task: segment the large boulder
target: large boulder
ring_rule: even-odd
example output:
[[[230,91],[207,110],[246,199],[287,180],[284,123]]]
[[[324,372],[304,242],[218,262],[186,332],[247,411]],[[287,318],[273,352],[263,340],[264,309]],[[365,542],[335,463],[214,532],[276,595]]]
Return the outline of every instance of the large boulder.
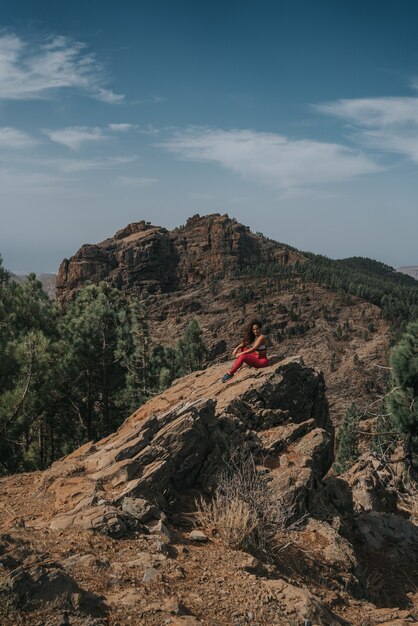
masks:
[[[161,510],[165,510],[182,494],[195,490],[210,492],[216,482],[217,476],[231,450],[249,449],[270,473],[272,487],[277,490],[277,499],[286,499],[290,506],[297,502],[298,516],[307,511],[310,496],[330,467],[333,453],[333,431],[329,418],[322,373],[305,366],[301,358],[295,357],[263,370],[241,370],[229,385],[219,382],[224,368],[217,366],[181,379],[172,388],[142,407],[127,420],[116,433],[97,443],[89,443],[56,463],[40,476],[39,487],[55,497],[55,514],[48,522],[52,528],[59,529],[76,526],[98,530],[117,538],[130,530],[141,530],[149,517],[159,520]]]

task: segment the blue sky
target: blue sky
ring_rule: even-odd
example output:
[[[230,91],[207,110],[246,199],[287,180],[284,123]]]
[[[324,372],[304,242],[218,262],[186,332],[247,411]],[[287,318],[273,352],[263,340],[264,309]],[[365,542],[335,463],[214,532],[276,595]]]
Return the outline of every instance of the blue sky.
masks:
[[[294,246],[336,258],[357,255],[373,257],[396,267],[418,263],[417,239],[418,225],[418,4],[412,1],[334,1],[162,0],[112,3],[3,0],[0,15],[0,250],[6,267],[16,272],[57,271],[60,261],[74,253],[83,243],[98,243],[128,223],[145,219],[172,229],[195,213],[226,212],[257,231]]]

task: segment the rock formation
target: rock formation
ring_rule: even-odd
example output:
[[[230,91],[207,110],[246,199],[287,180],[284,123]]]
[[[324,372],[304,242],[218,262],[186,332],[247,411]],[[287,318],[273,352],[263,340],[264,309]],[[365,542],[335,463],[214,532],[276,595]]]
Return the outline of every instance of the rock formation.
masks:
[[[215,214],[205,217],[195,216],[189,219],[184,227],[170,231],[143,221],[131,224],[116,233],[114,237],[96,245],[84,245],[70,260],[64,259],[60,267],[56,284],[58,301],[64,302],[73,298],[77,290],[88,281],[95,283],[104,280],[129,294],[144,297],[153,294],[162,294],[181,290],[198,284],[224,272],[235,272],[243,267],[275,261],[285,264],[295,255],[285,248],[254,234],[246,227],[225,215]]]
[[[257,234],[225,215],[214,215],[190,217],[185,226],[171,231],[143,222],[134,223],[119,231],[114,237],[96,245],[84,245],[72,258],[63,260],[57,280],[57,298],[64,306],[85,283],[105,280],[131,297],[139,297],[146,302],[151,339],[155,344],[175,345],[190,320],[195,317],[199,323],[211,362],[224,360],[238,341],[250,317],[261,317],[275,353],[282,356],[302,355],[306,363],[320,368],[325,375],[334,426],[338,424],[355,397],[360,410],[376,400],[385,390],[385,370],[375,366],[386,365],[390,339],[387,325],[378,307],[353,297],[350,302],[344,301],[341,296],[314,283],[305,286],[270,276],[262,271],[254,276],[240,274],[239,269],[251,267],[268,268],[273,261],[287,268],[296,262],[305,263],[305,257],[290,248]],[[335,337],[337,327],[346,328],[345,337]],[[367,324],[375,330],[366,333]]]
[[[220,364],[180,379],[172,387],[140,408],[116,432],[100,442],[89,443],[52,465],[48,471],[10,477],[1,481],[0,500],[0,578],[0,621],[6,625],[16,623],[16,601],[24,612],[26,624],[37,624],[49,617],[54,606],[67,613],[69,624],[102,626],[108,623],[229,625],[233,624],[299,624],[308,619],[315,625],[362,624],[407,623],[418,619],[417,583],[418,529],[411,517],[386,495],[390,488],[384,469],[376,464],[373,456],[342,478],[328,476],[333,459],[333,427],[330,420],[323,375],[297,357],[277,361],[264,370],[242,369],[228,385],[220,382],[224,367]],[[212,527],[201,527],[192,534],[193,524],[201,525],[195,511],[195,499],[201,495],[210,498],[230,450],[244,450],[257,460],[257,471],[266,478],[279,506],[288,513],[278,532],[279,550],[251,555],[225,547]],[[363,485],[359,475],[368,477]]]
[[[118,431],[100,442],[87,444],[40,475],[39,489],[55,496],[55,513],[50,525],[55,530],[77,525],[86,529],[99,527],[110,534],[121,534],[120,528],[135,526],[134,518],[143,524],[145,516],[161,519],[157,507],[163,510],[182,493],[193,488],[210,493],[228,450],[249,445],[251,450],[270,467],[271,475],[292,500],[297,500],[305,512],[310,493],[331,466],[333,455],[333,429],[329,420],[323,377],[317,372],[304,366],[300,358],[286,360],[267,372],[251,372],[251,376],[241,377],[226,387],[221,384],[219,367],[200,374],[202,385],[211,390],[208,398],[196,385],[198,393],[186,394],[187,386],[196,379],[196,373],[186,377],[172,389],[142,407],[120,427]],[[290,460],[295,454],[300,461],[296,464]],[[132,514],[136,506],[141,514]]]

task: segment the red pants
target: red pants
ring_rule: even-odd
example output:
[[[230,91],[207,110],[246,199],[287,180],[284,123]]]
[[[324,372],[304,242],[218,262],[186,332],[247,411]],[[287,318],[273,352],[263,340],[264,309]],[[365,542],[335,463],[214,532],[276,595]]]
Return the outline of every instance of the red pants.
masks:
[[[233,367],[229,372],[230,375],[232,375],[245,363],[252,367],[259,368],[267,367],[269,364],[267,357],[260,357],[255,353],[242,354],[238,356]]]

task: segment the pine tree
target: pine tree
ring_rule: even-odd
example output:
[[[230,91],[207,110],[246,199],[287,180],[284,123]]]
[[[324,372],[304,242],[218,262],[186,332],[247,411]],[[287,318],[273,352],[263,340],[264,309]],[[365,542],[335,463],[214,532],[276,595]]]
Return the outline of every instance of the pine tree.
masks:
[[[120,407],[126,407],[127,412],[135,410],[153,395],[153,388],[151,371],[152,361],[149,330],[146,309],[143,303],[135,298],[121,314],[123,322],[118,338],[117,357],[126,373],[125,384],[119,398]]]
[[[31,469],[39,466],[39,432],[50,402],[50,382],[54,380],[55,362],[53,356],[52,345],[57,336],[56,329],[57,308],[42,290],[42,286],[33,273],[23,286],[9,280],[8,274],[3,268],[0,261],[0,457],[1,471],[10,472]]]
[[[178,366],[177,376],[180,376],[201,368],[207,355],[207,350],[203,341],[200,327],[196,319],[192,319],[187,326],[184,334],[177,344],[177,368]]]
[[[344,472],[355,462],[358,457],[357,439],[357,435],[356,431],[360,417],[360,415],[354,402],[348,409],[341,424],[338,435],[338,446],[334,466],[336,473],[339,474]]]
[[[66,353],[64,359],[70,408],[89,440],[108,434],[118,426],[124,417],[118,407],[118,397],[125,384],[125,372],[119,358],[120,344],[120,333],[124,327],[123,323],[122,312],[126,304],[120,292],[104,282],[97,285],[89,285],[80,290],[74,302],[70,304],[63,318],[61,325],[62,338],[66,347]]]
[[[410,463],[414,468],[418,470],[418,320],[408,325],[407,330],[393,350],[390,358],[392,391],[387,395],[387,406],[396,429],[400,432],[404,439],[405,452]]]

